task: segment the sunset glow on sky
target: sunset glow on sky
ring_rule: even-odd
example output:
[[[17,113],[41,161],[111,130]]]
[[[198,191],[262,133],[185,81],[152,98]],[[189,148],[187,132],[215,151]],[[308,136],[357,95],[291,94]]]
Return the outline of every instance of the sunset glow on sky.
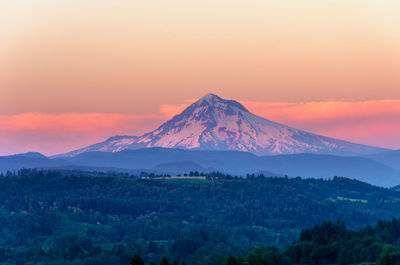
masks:
[[[241,102],[252,112],[265,118],[304,130],[350,141],[396,149],[400,149],[400,44],[400,1],[394,0],[293,0],[203,1],[153,0],[149,1],[107,0],[0,0],[0,155],[31,151],[38,151],[48,155],[64,152],[103,140],[114,135],[138,135],[153,129],[181,110],[191,102],[209,92]]]

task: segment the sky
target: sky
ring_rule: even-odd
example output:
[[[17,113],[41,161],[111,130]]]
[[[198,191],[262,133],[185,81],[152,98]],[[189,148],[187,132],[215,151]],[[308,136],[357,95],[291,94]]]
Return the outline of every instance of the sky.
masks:
[[[0,0],[0,155],[31,151],[38,151],[48,155],[65,152],[103,140],[113,135],[138,135],[153,129],[184,108],[189,103],[207,93],[213,93],[225,98],[238,100],[257,115],[298,128],[341,139],[400,150],[400,21],[400,1],[394,0],[246,0],[183,1],[173,0],[152,0],[146,1],[114,0]]]

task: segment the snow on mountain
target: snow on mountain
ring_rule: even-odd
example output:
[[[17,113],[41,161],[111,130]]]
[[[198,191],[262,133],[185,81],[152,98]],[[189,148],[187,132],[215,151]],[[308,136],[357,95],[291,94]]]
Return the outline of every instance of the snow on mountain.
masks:
[[[348,142],[314,134],[293,128],[262,118],[251,113],[238,102],[231,100],[225,100],[213,94],[208,94],[188,107],[181,113],[163,124],[155,130],[139,137],[133,136],[118,136],[112,137],[103,142],[99,143],[65,154],[60,156],[74,156],[81,153],[94,151],[117,152],[126,149],[134,149],[152,147],[159,147],[204,150],[232,150],[249,152],[259,155],[306,153],[349,155],[369,154],[384,151],[385,149]]]
[[[118,151],[126,149],[126,145],[127,146],[134,143],[138,138],[137,136],[115,136],[107,139],[106,141],[94,144],[80,149],[76,150],[63,154],[53,156],[52,158],[67,157],[71,157],[83,153],[95,151],[110,152],[118,152]]]

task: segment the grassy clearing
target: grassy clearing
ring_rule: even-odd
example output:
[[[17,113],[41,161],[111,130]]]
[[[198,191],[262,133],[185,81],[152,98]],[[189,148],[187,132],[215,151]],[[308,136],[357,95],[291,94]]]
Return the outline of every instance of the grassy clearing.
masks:
[[[169,177],[163,177],[151,178],[154,179],[171,180],[206,180],[206,177],[204,176],[173,176]]]
[[[344,200],[348,201],[355,202],[367,203],[369,201],[362,199],[346,198],[347,197],[338,196],[337,199],[340,200]]]

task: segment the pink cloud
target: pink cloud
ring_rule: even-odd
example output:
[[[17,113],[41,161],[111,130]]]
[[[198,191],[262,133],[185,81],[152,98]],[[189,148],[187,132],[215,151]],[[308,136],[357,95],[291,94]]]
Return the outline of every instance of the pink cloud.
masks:
[[[400,100],[376,100],[372,101],[362,101],[358,102],[344,101],[297,102],[270,102],[240,101],[250,112],[270,120],[308,131],[336,138],[364,144],[396,149],[400,149]],[[162,105],[159,110],[166,116],[170,118],[179,113],[193,101],[188,101],[188,104],[172,105]]]
[[[2,129],[0,132],[0,155],[31,151],[40,151],[47,155],[65,152],[103,140],[114,135],[139,135],[147,131],[155,128],[163,119],[158,115],[149,114],[145,115],[121,114],[95,113],[68,113],[58,114],[36,113],[24,113],[13,115],[0,115],[0,126]]]
[[[33,151],[39,151],[49,155],[65,152],[104,140],[110,136],[119,135],[140,135],[157,127],[164,121],[179,113],[194,100],[188,100],[184,104],[174,105],[161,105],[159,114],[145,114],[141,115],[110,113],[65,113],[59,114],[37,113],[25,113],[13,115],[0,115],[0,155],[5,155],[22,152]],[[374,101],[353,102],[341,101],[306,102],[302,103],[280,102],[271,103],[267,102],[242,101],[241,103],[252,112],[267,119],[319,134],[360,143],[396,149],[400,149],[400,100],[378,100]]]
[[[360,102],[338,101],[329,101],[313,102],[297,103],[283,102],[271,103],[263,102],[243,101],[242,103],[251,111],[260,115],[268,116],[285,120],[296,121],[320,122],[322,120],[328,120],[368,118],[368,119],[386,117],[399,117],[400,113],[400,100],[380,100],[376,101],[364,101]]]
[[[251,112],[268,119],[301,129],[336,138],[366,144],[379,146],[389,148],[400,149],[400,100],[377,100],[375,101],[363,101],[359,102],[339,101],[306,102],[302,103],[279,102],[275,103],[244,101],[242,102]]]
[[[196,101],[195,99],[189,99],[184,101],[186,102],[178,105],[166,104],[161,105],[159,109],[162,114],[169,119],[178,114],[181,112],[192,103]]]

